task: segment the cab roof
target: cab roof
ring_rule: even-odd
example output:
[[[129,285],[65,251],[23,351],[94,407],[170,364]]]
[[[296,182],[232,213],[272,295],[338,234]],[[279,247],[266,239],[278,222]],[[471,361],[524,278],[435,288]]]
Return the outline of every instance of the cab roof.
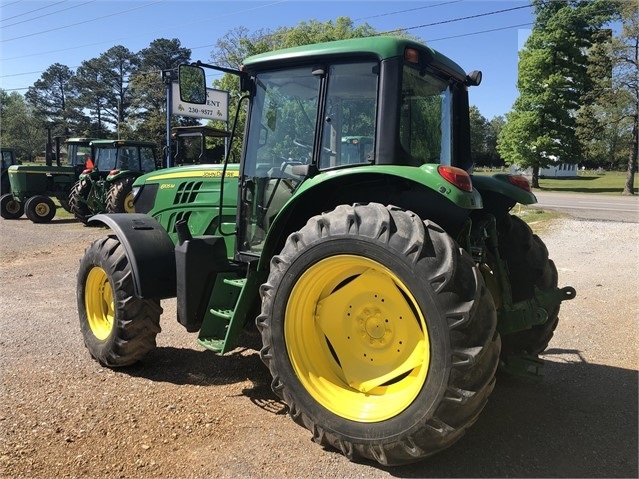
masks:
[[[406,48],[415,48],[425,53],[429,64],[438,69],[463,81],[466,77],[466,72],[456,63],[444,55],[425,45],[405,38],[392,36],[376,36],[327,42],[300,46],[263,53],[246,58],[244,62],[244,70],[250,73],[266,69],[270,69],[288,65],[339,58],[376,57],[379,61],[391,58],[402,57]]]
[[[91,146],[100,147],[108,147],[129,146],[145,146],[154,147],[158,146],[153,142],[133,140],[95,140],[90,142]]]

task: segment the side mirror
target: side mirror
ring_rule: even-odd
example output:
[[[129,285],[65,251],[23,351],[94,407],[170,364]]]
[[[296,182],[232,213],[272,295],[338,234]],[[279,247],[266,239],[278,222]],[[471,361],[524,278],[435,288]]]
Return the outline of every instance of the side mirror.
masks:
[[[179,65],[179,88],[181,101],[196,104],[205,104],[206,100],[206,79],[204,69],[200,67],[192,65]]]

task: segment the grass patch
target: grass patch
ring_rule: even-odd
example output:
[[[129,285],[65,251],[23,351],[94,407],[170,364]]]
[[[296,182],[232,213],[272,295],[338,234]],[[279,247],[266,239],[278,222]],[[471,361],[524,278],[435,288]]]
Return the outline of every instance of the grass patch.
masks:
[[[517,204],[511,211],[511,213],[519,217],[529,225],[535,234],[539,234],[545,231],[556,221],[569,217],[569,215],[560,212],[548,210],[544,210],[536,205],[525,205]]]
[[[626,172],[605,172],[579,171],[578,176],[569,178],[539,178],[540,188],[534,190],[544,191],[548,191],[597,194],[608,195],[620,195],[623,191],[625,185],[627,174]],[[480,170],[473,173],[478,175],[491,176],[497,173],[504,173],[500,170]],[[639,194],[639,174],[635,174],[633,189],[635,194]]]
[[[539,182],[541,191],[573,192],[582,193],[610,195],[621,194],[625,185],[627,173],[617,172],[607,172],[599,174],[594,174],[580,171],[578,176],[573,178],[540,178]],[[639,175],[635,175],[633,189],[635,194],[639,194]]]

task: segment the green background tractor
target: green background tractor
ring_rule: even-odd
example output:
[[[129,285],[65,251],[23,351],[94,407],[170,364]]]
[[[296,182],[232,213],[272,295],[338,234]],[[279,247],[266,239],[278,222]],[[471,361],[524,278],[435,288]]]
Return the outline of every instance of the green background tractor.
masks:
[[[56,198],[64,209],[69,211],[68,198],[69,193],[80,174],[86,167],[86,162],[92,155],[90,144],[91,138],[70,138],[65,141],[67,156],[66,164],[62,164],[61,159],[60,137],[55,137],[55,154],[49,151],[53,149],[48,140],[47,146],[46,165],[19,165],[9,167],[8,174],[11,187],[11,194],[4,194],[0,200],[0,213],[4,219],[18,219],[25,213],[30,220],[37,223],[46,223],[52,220],[56,213],[56,205],[51,198]]]
[[[101,213],[124,213],[133,212],[133,204],[132,185],[136,178],[147,172],[155,170],[159,165],[159,159],[157,155],[156,146],[153,142],[129,140],[98,140],[91,143],[94,153],[93,161],[81,174],[69,193],[68,200],[70,210],[74,216],[86,224],[89,217]]]
[[[161,299],[177,297],[177,320],[190,332],[197,332],[199,345],[222,354],[235,348],[241,330],[254,321],[263,339],[260,355],[270,374],[273,391],[288,405],[291,419],[311,431],[313,442],[336,449],[352,460],[372,460],[388,466],[418,461],[452,445],[474,423],[492,392],[498,367],[534,377],[540,366],[539,353],[545,349],[557,325],[560,302],[574,297],[574,288],[559,288],[556,269],[544,245],[524,222],[509,213],[514,205],[536,202],[525,178],[503,175],[476,177],[471,176],[468,87],[480,84],[480,72],[467,73],[449,58],[419,43],[395,37],[377,37],[325,43],[271,52],[247,58],[237,74],[244,96],[237,107],[248,110],[240,163],[169,169],[139,178],[134,185],[136,214],[97,215],[89,222],[109,226],[114,233],[89,245],[79,267],[77,293],[81,331],[90,354],[103,365],[118,367],[135,363],[153,349],[160,327]],[[230,73],[229,69],[200,64],[179,68],[182,101],[205,101],[204,66]],[[364,154],[353,154],[353,139],[364,144]]]

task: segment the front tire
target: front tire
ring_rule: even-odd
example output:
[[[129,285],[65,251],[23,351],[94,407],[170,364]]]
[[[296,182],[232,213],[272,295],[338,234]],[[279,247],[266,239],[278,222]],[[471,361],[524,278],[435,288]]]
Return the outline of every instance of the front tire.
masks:
[[[24,207],[22,203],[16,200],[12,194],[8,193],[1,196],[0,199],[0,216],[5,219],[11,220],[20,218],[24,213]]]
[[[28,199],[25,204],[25,211],[27,218],[31,220],[34,223],[48,223],[53,219],[56,213],[56,207],[52,199],[47,196],[37,195]]]
[[[134,213],[135,211],[133,200],[134,200],[132,188],[135,178],[127,177],[114,181],[114,182],[109,189],[106,204],[106,213]]]
[[[84,224],[86,225],[89,219],[93,214],[87,203],[92,187],[90,180],[84,178],[76,182],[72,188],[69,194],[68,206],[71,213]]]
[[[81,329],[85,344],[92,357],[105,366],[118,367],[130,365],[140,360],[156,346],[156,336],[161,330],[159,322],[162,311],[159,300],[135,298],[131,266],[124,249],[119,240],[113,237],[108,237],[92,242],[81,261],[77,279],[77,304]]]
[[[349,460],[370,459],[388,466],[418,461],[453,444],[477,418],[492,391],[501,343],[496,332],[496,314],[492,299],[475,264],[441,228],[406,211],[378,204],[338,206],[334,211],[311,218],[303,229],[290,235],[281,253],[272,259],[269,280],[261,287],[262,310],[256,321],[263,340],[261,356],[273,376],[272,388],[287,404],[294,421],[312,431],[314,442],[339,449]]]

